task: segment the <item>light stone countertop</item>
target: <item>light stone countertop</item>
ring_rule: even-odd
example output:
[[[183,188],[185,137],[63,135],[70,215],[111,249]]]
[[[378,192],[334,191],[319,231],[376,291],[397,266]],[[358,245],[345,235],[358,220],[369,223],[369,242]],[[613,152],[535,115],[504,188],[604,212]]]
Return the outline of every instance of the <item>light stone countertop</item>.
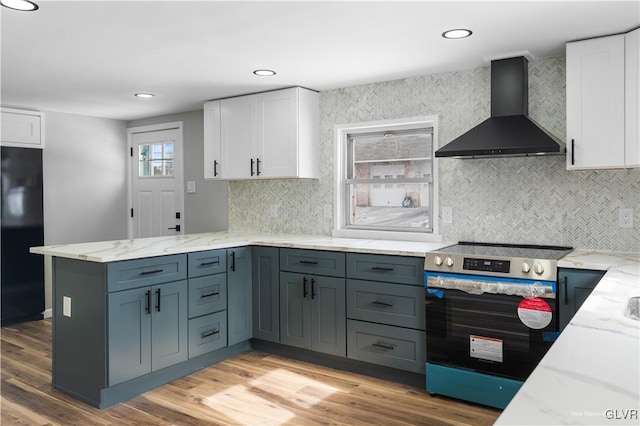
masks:
[[[629,297],[640,296],[640,254],[575,250],[559,262],[559,267],[602,270],[608,271],[516,395],[497,420],[496,425],[617,425],[621,424],[640,425],[640,322],[624,316]]]
[[[453,242],[443,242],[439,243],[365,239],[334,238],[328,236],[306,235],[277,235],[231,232],[211,232],[213,233],[190,234],[174,236],[69,244],[34,247],[29,250],[33,253],[103,263],[110,262],[200,251],[252,245],[335,251],[344,251],[366,253],[424,257],[428,252],[454,244]]]

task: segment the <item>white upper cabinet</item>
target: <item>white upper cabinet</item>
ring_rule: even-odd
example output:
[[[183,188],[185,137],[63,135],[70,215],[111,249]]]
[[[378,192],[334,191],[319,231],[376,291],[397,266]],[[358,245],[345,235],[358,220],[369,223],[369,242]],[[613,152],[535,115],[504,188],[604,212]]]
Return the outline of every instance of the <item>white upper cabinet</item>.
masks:
[[[637,30],[631,33],[568,43],[566,52],[567,142],[567,170],[579,170],[634,167],[639,165],[638,111],[638,59]]]
[[[221,175],[220,166],[221,147],[220,132],[220,101],[212,101],[204,103],[204,179],[219,179]]]
[[[7,108],[1,108],[1,116],[0,133],[1,145],[6,146],[34,148],[44,148],[44,136],[42,131],[44,122],[44,114],[40,112]]]
[[[640,167],[640,29],[637,29],[625,35],[625,165],[628,167]]]
[[[319,178],[318,143],[319,101],[317,92],[298,87],[207,102],[204,109],[205,127],[205,178],[238,179],[309,178]],[[218,174],[214,176],[214,167]]]

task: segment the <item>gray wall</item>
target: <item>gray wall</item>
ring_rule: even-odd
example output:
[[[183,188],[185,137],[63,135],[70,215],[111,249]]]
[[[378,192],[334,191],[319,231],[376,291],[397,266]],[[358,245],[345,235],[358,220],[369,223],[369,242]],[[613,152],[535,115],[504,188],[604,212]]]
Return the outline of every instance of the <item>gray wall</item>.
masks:
[[[453,225],[441,224],[440,231],[446,241],[464,240],[519,243],[566,244],[579,248],[624,251],[637,251],[640,247],[640,220],[635,220],[633,229],[619,229],[618,224],[618,207],[633,207],[636,218],[640,215],[640,169],[567,172],[562,156],[466,160],[442,159],[438,161],[440,205],[453,207]],[[439,115],[439,146],[443,145],[490,116],[490,70],[488,66],[476,69],[431,75],[320,92],[320,180],[236,181],[229,184],[229,230],[286,233],[331,234],[334,220],[322,218],[323,204],[334,204],[334,125],[426,115]],[[529,65],[529,113],[532,118],[561,140],[565,140],[565,61],[563,56],[533,60]],[[278,218],[269,218],[269,204],[279,204]]]
[[[45,146],[43,153],[44,219],[44,243],[49,245],[127,238],[126,141],[126,123],[122,121],[55,112],[45,112],[45,124],[44,128]],[[51,295],[51,260],[48,255],[45,261],[45,312],[49,315],[52,306]]]
[[[185,183],[183,190],[185,199],[185,233],[195,233],[227,230],[227,182],[219,181],[204,181],[203,147],[204,141],[203,133],[204,127],[202,110],[167,115],[132,121],[128,123],[127,127],[135,127],[179,121],[183,122],[184,179]],[[186,193],[186,181],[196,181],[196,193]]]

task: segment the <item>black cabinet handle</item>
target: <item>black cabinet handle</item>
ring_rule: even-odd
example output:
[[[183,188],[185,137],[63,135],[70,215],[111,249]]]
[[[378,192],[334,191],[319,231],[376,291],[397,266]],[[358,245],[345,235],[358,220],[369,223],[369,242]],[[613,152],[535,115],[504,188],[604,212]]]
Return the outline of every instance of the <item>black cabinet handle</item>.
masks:
[[[301,264],[316,265],[318,264],[318,261],[301,260],[299,260],[300,265]]]
[[[574,165],[575,165],[575,141],[573,138],[571,141],[572,146],[571,151],[571,164]]]
[[[146,303],[145,312],[148,314],[152,313],[151,312],[151,306],[150,308],[151,302],[151,291],[149,290],[148,289],[145,293],[146,299]]]
[[[232,272],[235,272],[236,268],[235,261],[235,251],[232,251],[231,254],[231,266],[230,268]]]
[[[254,160],[252,157],[250,160],[250,176],[254,176]]]
[[[260,174],[260,164],[261,162],[258,157],[256,160],[256,166],[257,176],[261,175]]]
[[[200,263],[200,266],[209,266],[216,265],[220,263],[219,260],[217,261],[204,262]]]
[[[306,298],[308,294],[307,287],[307,278],[305,277],[303,277],[303,298]]]
[[[388,267],[371,267],[372,270],[376,271],[380,271],[385,272],[394,271],[394,268]]]
[[[314,299],[316,295],[315,286],[316,282],[315,279],[312,278],[311,281],[311,290],[312,288],[311,298]]]
[[[218,163],[215,159],[214,161],[214,177],[218,175],[217,168]]]
[[[214,329],[212,330],[211,330],[201,333],[201,338],[203,339],[205,338],[219,333],[219,330]]]
[[[384,307],[391,307],[394,305],[389,303],[384,302],[376,301],[372,301],[371,304]]]
[[[394,350],[394,346],[387,344],[376,342],[377,343],[372,343],[372,346],[377,347],[383,348],[385,349]]]
[[[213,296],[218,295],[221,293],[219,292],[210,292],[212,293],[207,293],[201,294],[201,298],[205,298]]]
[[[568,276],[565,276],[563,281],[564,293],[564,304],[567,305],[569,304],[568,291]]]
[[[163,272],[163,269],[158,269],[156,270],[146,271],[140,272],[140,275],[145,276],[145,275],[149,275]]]
[[[161,309],[161,290],[159,287],[156,291],[157,299],[157,303],[156,308],[159,313]]]

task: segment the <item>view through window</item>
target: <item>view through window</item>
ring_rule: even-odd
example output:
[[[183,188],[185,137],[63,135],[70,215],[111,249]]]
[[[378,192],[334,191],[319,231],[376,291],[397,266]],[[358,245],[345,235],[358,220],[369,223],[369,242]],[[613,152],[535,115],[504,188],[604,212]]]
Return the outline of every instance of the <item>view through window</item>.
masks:
[[[347,139],[347,155],[346,204],[346,227],[351,228],[364,229],[432,232],[433,168],[433,128],[400,131],[350,134]]]
[[[174,176],[174,142],[166,142],[164,143],[156,143],[139,145],[139,177],[161,177]]]

